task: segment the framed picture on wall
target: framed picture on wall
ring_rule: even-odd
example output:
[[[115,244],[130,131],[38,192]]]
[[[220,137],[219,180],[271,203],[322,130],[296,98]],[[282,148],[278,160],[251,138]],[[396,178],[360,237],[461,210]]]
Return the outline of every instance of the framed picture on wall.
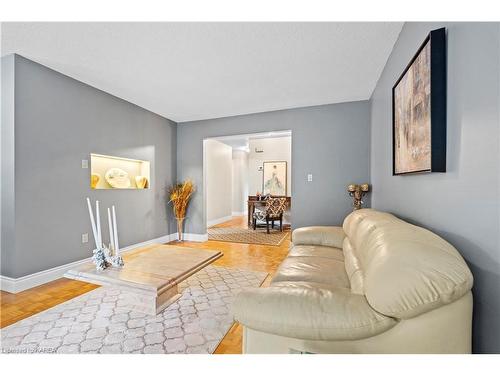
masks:
[[[262,188],[263,194],[269,194],[279,196],[287,196],[287,161],[267,161],[263,163],[263,186]]]
[[[417,52],[396,82],[392,90],[393,140],[393,175],[400,175],[423,172],[446,172],[446,35],[445,28],[431,31]]]

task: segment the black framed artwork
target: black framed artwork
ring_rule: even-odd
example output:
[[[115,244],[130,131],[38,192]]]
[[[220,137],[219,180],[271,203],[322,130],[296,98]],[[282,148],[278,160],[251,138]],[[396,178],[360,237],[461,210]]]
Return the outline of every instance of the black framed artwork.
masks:
[[[393,87],[392,92],[393,160],[393,175],[400,175],[425,172],[446,172],[446,31],[444,27],[436,30],[431,31]]]

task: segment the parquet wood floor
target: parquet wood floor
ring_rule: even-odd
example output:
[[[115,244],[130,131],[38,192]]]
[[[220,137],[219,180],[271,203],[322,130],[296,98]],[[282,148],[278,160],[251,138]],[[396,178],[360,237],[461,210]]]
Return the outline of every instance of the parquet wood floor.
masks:
[[[78,281],[62,278],[16,294],[1,291],[0,299],[0,327],[4,327],[99,287],[95,285]],[[216,249],[223,251],[224,256],[215,262],[214,265],[258,271],[268,272],[269,275],[264,282],[264,286],[268,283],[279,265],[287,255],[290,241],[289,236],[278,246],[259,245],[223,242],[218,241],[171,243],[173,245],[190,247],[209,250]],[[236,323],[231,328],[219,345],[215,354],[237,354],[242,352],[242,327]],[[220,224],[215,227],[246,227],[246,216],[241,216]],[[156,247],[152,245],[133,251],[125,255],[125,261],[140,252]]]

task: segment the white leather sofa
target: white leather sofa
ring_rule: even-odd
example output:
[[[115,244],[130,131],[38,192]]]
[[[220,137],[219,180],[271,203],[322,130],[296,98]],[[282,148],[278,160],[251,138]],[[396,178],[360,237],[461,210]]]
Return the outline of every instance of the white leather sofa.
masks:
[[[453,246],[432,232],[405,222],[390,214],[369,209],[354,211],[345,220],[342,227],[306,227],[293,231],[291,248],[288,256],[280,266],[269,287],[245,289],[237,295],[233,305],[234,318],[244,326],[243,353],[287,353],[300,352],[323,353],[471,353],[472,293],[473,277],[462,257]]]

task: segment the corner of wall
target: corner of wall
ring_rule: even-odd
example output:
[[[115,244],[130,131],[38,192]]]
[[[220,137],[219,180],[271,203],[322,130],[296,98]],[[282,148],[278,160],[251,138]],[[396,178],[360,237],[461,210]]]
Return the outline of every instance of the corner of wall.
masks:
[[[15,55],[11,54],[1,58],[1,122],[2,124],[0,132],[1,177],[2,183],[0,189],[0,228],[1,268],[1,274],[11,275],[14,273],[16,252],[15,251],[15,144],[14,140],[15,132]]]

